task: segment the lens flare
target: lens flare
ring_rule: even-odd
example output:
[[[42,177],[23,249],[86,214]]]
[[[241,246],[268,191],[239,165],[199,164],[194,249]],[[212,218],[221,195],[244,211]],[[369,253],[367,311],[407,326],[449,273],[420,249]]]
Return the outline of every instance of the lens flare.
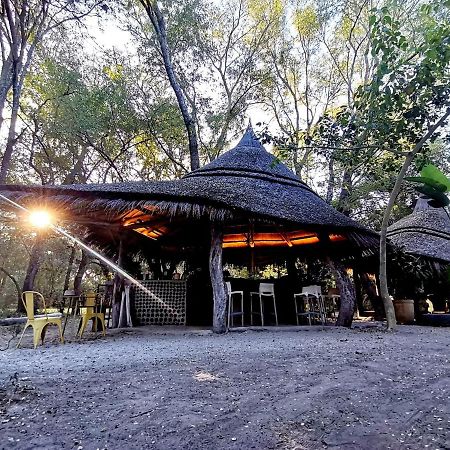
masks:
[[[152,300],[173,313],[177,313],[169,305],[144,286],[137,280],[117,265],[101,254],[85,244],[85,243],[70,234],[62,228],[56,225],[51,223],[51,217],[47,212],[46,226],[54,230],[69,240],[79,245],[92,255],[100,259],[117,273],[131,282],[137,287],[145,292]],[[30,220],[35,213],[31,211],[0,193],[0,198],[16,208],[29,214]],[[38,220],[39,224],[45,221]],[[41,213],[46,211],[35,211]],[[40,216],[40,220],[44,217]]]
[[[35,210],[37,211],[32,211],[29,216],[29,220],[32,225],[33,226],[37,228],[42,228],[41,229],[50,227],[52,223],[51,216],[49,212],[44,210]]]

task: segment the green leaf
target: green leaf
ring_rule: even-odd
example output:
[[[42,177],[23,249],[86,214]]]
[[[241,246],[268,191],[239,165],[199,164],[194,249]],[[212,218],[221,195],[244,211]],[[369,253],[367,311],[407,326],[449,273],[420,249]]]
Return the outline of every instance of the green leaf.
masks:
[[[450,179],[442,172],[435,166],[431,164],[429,164],[424,167],[421,171],[421,176],[427,178],[433,179],[434,181],[444,185],[446,186],[446,191],[450,191]]]
[[[387,15],[383,17],[383,22],[386,24],[390,24],[388,25],[392,24],[392,18],[389,16]]]
[[[434,200],[433,205],[439,205],[434,207],[444,207],[449,205],[450,204],[450,200],[444,193],[437,190],[429,186],[425,185],[417,187],[417,190],[431,199]]]
[[[447,190],[447,186],[431,178],[420,176],[422,177],[405,177],[405,180],[412,182],[422,183],[426,185],[428,185],[441,192],[446,192]]]

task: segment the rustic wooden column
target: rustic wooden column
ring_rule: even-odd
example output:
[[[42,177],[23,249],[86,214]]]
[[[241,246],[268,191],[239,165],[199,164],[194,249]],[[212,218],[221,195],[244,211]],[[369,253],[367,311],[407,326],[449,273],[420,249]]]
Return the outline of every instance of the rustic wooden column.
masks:
[[[338,261],[329,259],[329,262],[333,270],[340,293],[340,307],[338,317],[336,322],[336,326],[342,326],[349,327],[351,326],[355,309],[356,299],[356,293],[354,284],[347,272],[345,265]]]
[[[355,311],[356,309],[357,318],[359,319],[361,315],[364,311],[362,285],[359,271],[355,268],[359,265],[357,260],[356,262],[353,266],[353,277],[355,289],[356,301],[356,306]]]
[[[223,333],[227,331],[226,322],[226,307],[227,301],[223,275],[222,255],[223,235],[223,230],[222,226],[216,223],[211,223],[211,243],[209,263],[210,276],[213,294],[213,301],[214,305],[213,310],[213,333]]]
[[[112,319],[112,328],[117,328],[119,324],[120,307],[121,295],[120,291],[121,279],[120,275],[116,273],[114,278],[114,282],[112,300],[112,313],[111,311]],[[120,239],[119,244],[117,264],[120,268],[123,263],[123,241],[124,240]]]

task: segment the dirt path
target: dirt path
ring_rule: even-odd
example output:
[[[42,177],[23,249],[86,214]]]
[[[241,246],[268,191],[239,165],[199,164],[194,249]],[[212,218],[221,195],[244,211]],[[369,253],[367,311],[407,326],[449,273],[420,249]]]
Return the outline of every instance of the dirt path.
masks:
[[[266,449],[277,448],[300,449],[450,449],[450,329],[405,327],[392,335],[372,329],[348,330],[334,328],[283,332],[250,331],[219,336],[202,333],[155,333],[148,329],[112,334],[103,339],[58,345],[48,344],[40,350],[25,349],[0,353],[0,448],[91,449],[133,449],[144,448],[167,449]]]

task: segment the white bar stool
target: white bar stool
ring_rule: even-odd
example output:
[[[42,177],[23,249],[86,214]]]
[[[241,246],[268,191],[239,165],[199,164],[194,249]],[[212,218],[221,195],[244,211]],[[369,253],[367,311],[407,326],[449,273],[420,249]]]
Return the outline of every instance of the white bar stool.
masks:
[[[243,291],[232,291],[231,282],[225,282],[228,296],[228,328],[234,324],[234,317],[241,316],[241,326],[244,326],[244,315],[243,296]],[[234,296],[239,294],[240,298],[240,311],[234,311]]]
[[[260,315],[261,319],[261,326],[264,326],[264,316],[263,299],[268,297],[272,297],[273,301],[273,305],[274,311],[272,314],[274,314],[276,326],[278,326],[278,322],[276,302],[275,294],[274,289],[274,283],[259,283],[259,292],[250,292],[251,325],[253,325],[253,314]],[[253,297],[258,295],[259,301],[259,311],[253,311]]]

